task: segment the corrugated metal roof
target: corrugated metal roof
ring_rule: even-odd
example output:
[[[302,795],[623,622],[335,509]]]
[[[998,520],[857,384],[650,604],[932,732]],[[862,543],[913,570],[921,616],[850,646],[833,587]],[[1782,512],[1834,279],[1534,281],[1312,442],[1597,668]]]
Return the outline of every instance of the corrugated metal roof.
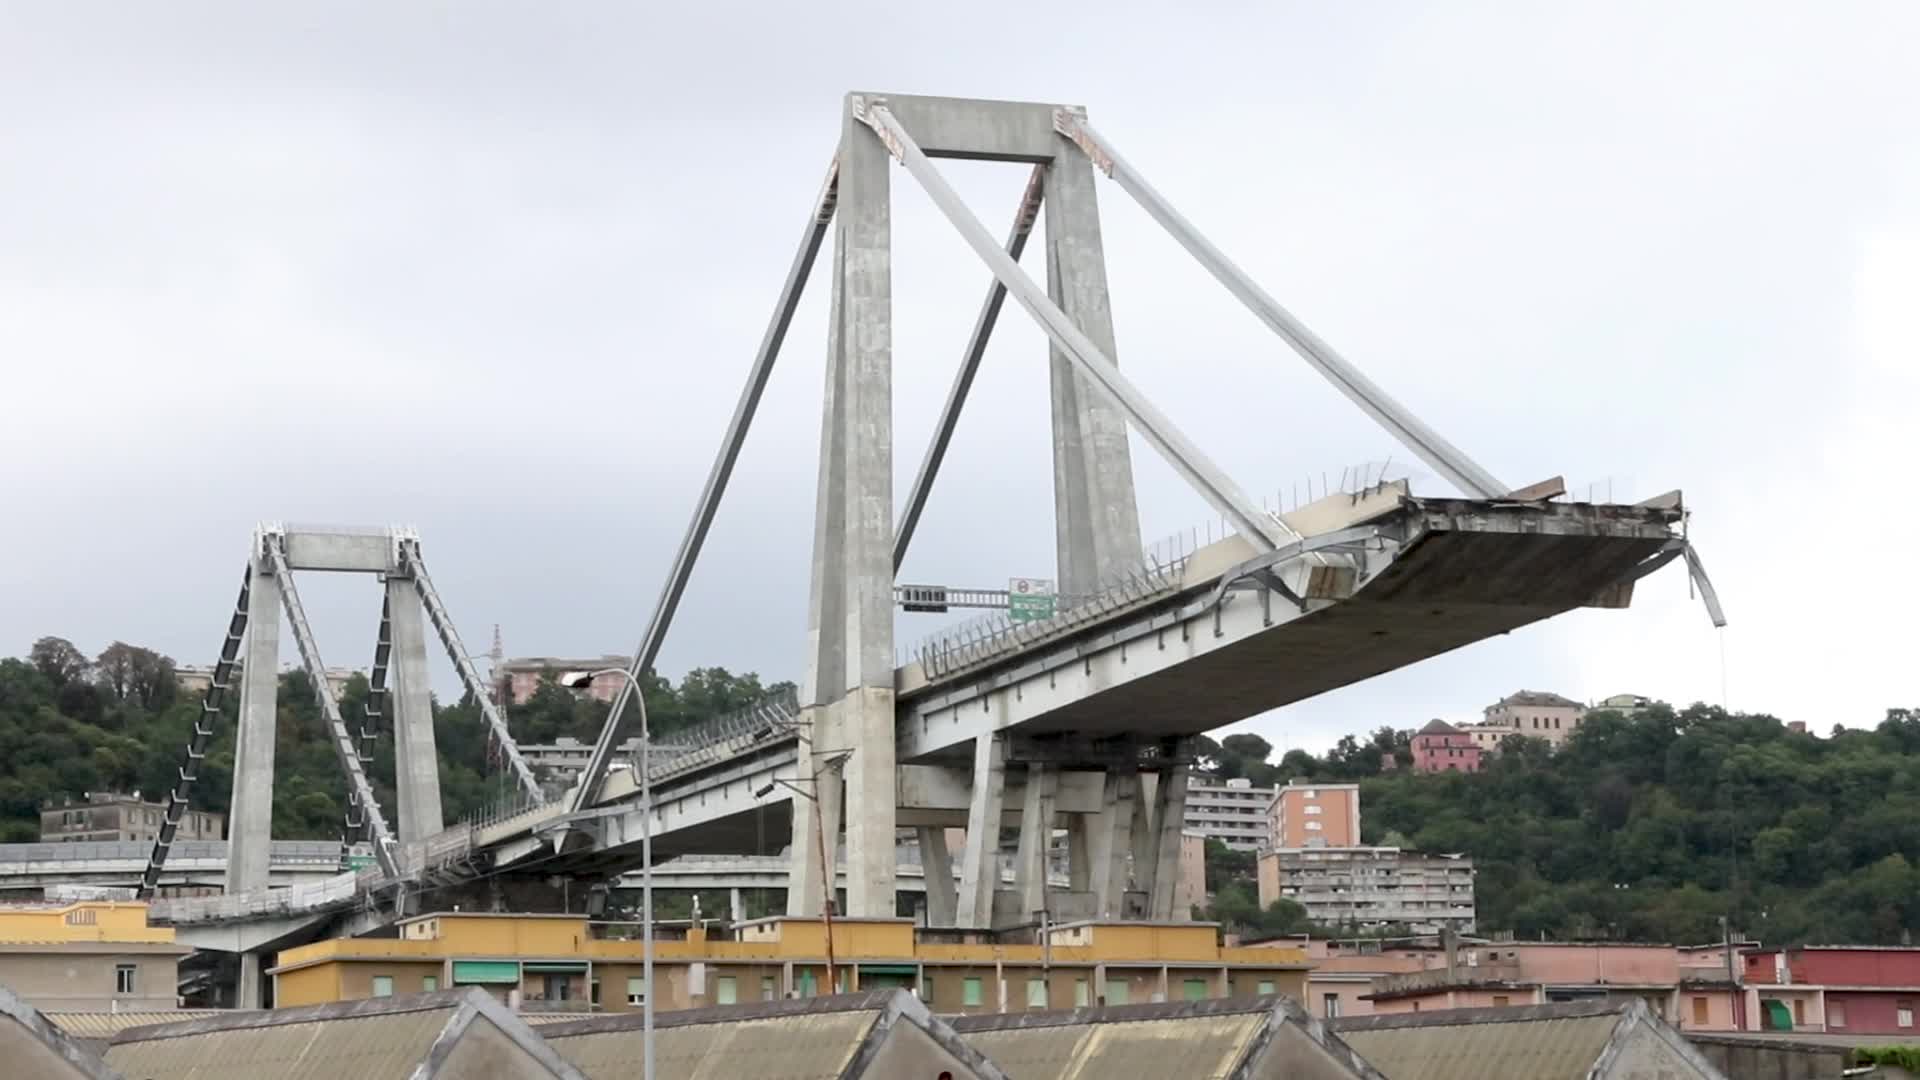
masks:
[[[276,1010],[228,1011],[194,1020],[122,1030],[105,1053],[109,1065],[145,1080],[240,1080],[266,1076],[288,1080],[374,1080],[387,1077],[466,1075],[476,1054],[499,1064],[488,1076],[582,1078],[511,1012],[477,988],[330,1003]]]
[[[248,1010],[170,1010],[135,1012],[61,1012],[44,1014],[46,1018],[72,1037],[80,1039],[108,1039],[126,1028],[154,1025],[213,1016],[222,1016]]]
[[[656,1028],[656,1063],[660,1076],[686,1080],[838,1080],[862,1046],[879,1016],[875,1011],[791,1014],[721,1023],[687,1024]],[[641,1056],[644,1035],[635,1028],[550,1036],[550,1044],[577,1067],[592,1076],[623,1076]]]
[[[1616,1011],[1592,1015],[1516,1020],[1483,1019],[1478,1022],[1440,1023],[1386,1027],[1340,1026],[1338,1036],[1391,1080],[1585,1080],[1622,1018]]]
[[[1184,1080],[1225,1080],[1267,1022],[1264,1012],[1113,1023],[1067,1024],[1051,1026],[975,1031],[964,1034],[967,1042],[1019,1080],[1097,1080],[1126,1076],[1180,1077]]]
[[[154,1080],[250,1080],[268,1076],[281,1080],[368,1080],[409,1075],[424,1059],[455,1011],[447,1009],[204,1031],[195,1034],[145,1038],[116,1043],[105,1053],[108,1064],[124,1073]]]
[[[0,986],[0,1063],[0,1075],[21,1080],[121,1080],[97,1056],[51,1024],[31,1006]]]

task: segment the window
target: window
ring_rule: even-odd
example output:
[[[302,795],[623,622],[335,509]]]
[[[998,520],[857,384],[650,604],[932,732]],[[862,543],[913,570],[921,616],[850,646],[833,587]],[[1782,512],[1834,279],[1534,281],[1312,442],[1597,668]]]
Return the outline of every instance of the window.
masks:
[[[1829,999],[1827,1006],[1827,1024],[1828,1028],[1845,1027],[1846,1023],[1846,1014],[1844,1001]]]
[[[1193,1001],[1206,1000],[1208,996],[1207,983],[1205,979],[1195,978],[1191,978],[1183,980],[1183,1000]]]
[[[1317,789],[1306,789],[1304,793],[1305,798],[1312,799],[1317,797]]]
[[[769,1001],[775,999],[777,995],[776,981],[773,976],[762,976],[761,981],[761,999]]]
[[[1896,1026],[1900,1028],[1912,1028],[1914,1024],[1914,1008],[1912,1000],[1901,1000],[1896,1002]]]
[[[716,987],[715,1002],[722,1005],[737,1004],[737,989],[736,976],[719,976],[716,980]]]
[[[422,988],[423,992],[433,992],[439,990],[439,980],[437,975],[426,975],[422,977]],[[597,988],[598,980],[595,979],[595,984]]]
[[[1035,977],[1027,979],[1027,1007],[1045,1009],[1048,1004],[1047,986],[1044,979]]]
[[[1337,993],[1327,993],[1322,996],[1323,1017],[1328,1019],[1340,1017],[1341,1013],[1341,999]]]
[[[1792,1003],[1792,1008],[1795,1026],[1797,1027],[1805,1024],[1804,1007],[1804,999],[1795,998]]]
[[[1129,986],[1125,979],[1108,979],[1105,988],[1105,1005],[1123,1005],[1128,1003],[1129,995]]]
[[[1507,1007],[1511,1004],[1509,995],[1492,995],[1492,1007]]]
[[[1264,979],[1257,982],[1257,994],[1264,996],[1273,994],[1275,991],[1275,984],[1273,980]]]
[[[137,993],[137,964],[118,964],[115,969],[116,985],[116,994],[125,995],[131,995]]]
[[[1323,808],[1317,804],[1305,807],[1305,813],[1309,815],[1318,815],[1323,812]]]
[[[394,990],[393,977],[389,975],[377,975],[372,977],[371,984],[371,996],[377,998],[393,996]]]
[[[1709,1003],[1707,998],[1702,996],[1694,996],[1692,1000],[1692,1024],[1699,1026],[1705,1026],[1709,1021]]]
[[[643,1006],[646,1000],[646,985],[643,977],[629,976],[626,982],[626,993],[628,1005],[637,1007]]]
[[[1087,1007],[1090,1003],[1089,985],[1086,977],[1080,977],[1075,979],[1074,996],[1074,1007]]]
[[[1307,831],[1322,831],[1323,828],[1322,823],[1315,821],[1307,821],[1304,826]]]
[[[93,908],[71,910],[65,914],[65,921],[67,925],[97,925],[97,913]]]
[[[809,969],[798,972],[795,981],[795,990],[798,997],[813,997],[817,988],[817,979],[814,973]]]
[[[963,1006],[979,1006],[983,1004],[983,983],[980,977],[965,977],[963,984]]]

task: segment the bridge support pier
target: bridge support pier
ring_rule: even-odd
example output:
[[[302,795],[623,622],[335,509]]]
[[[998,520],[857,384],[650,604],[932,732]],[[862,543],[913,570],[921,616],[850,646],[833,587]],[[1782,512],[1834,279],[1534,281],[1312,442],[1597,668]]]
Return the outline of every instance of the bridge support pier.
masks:
[[[962,866],[959,893],[958,926],[983,929],[992,927],[993,897],[1000,880],[999,861],[1001,818],[1005,795],[1006,769],[1006,740],[1003,735],[995,734],[977,740],[967,827],[967,845]]]
[[[238,970],[233,1007],[237,1009],[258,1009],[266,1007],[265,995],[264,955],[259,952],[242,952],[237,954]]]
[[[1047,895],[1048,858],[1054,817],[1057,770],[1049,764],[1035,763],[1028,765],[1014,872],[1014,884],[1023,917],[1031,917],[1048,908]]]
[[[237,727],[232,799],[228,816],[229,850],[224,886],[228,896],[254,889],[265,890],[269,884],[277,716],[278,646],[282,603],[280,583],[270,571],[260,550],[251,554],[247,630]]]
[[[918,844],[921,856],[926,898],[927,925],[941,927],[955,926],[957,917],[958,893],[953,874],[951,858],[946,839],[946,830],[941,827],[922,827],[917,830]]]
[[[1103,919],[1122,918],[1126,912],[1125,895],[1130,886],[1128,869],[1139,784],[1139,776],[1132,772],[1109,772],[1104,780],[1101,812],[1089,818],[1087,827],[1089,875],[1088,891],[1092,893],[1098,916]]]
[[[1157,921],[1187,918],[1189,913],[1174,911],[1179,876],[1180,850],[1189,780],[1190,766],[1182,762],[1171,765],[1160,775],[1154,801],[1152,847],[1152,876],[1149,890],[1149,916]]]
[[[792,801],[792,835],[787,903],[789,915],[818,917],[832,878],[822,876],[832,871],[837,861],[837,841],[842,805],[842,786],[838,767],[828,766],[819,768]],[[825,706],[804,710],[805,722],[816,746],[829,734]]]
[[[392,644],[391,672],[396,765],[396,791],[398,803],[397,840],[409,844],[439,832],[444,828],[433,721],[422,601],[411,579],[389,576],[385,584]]]

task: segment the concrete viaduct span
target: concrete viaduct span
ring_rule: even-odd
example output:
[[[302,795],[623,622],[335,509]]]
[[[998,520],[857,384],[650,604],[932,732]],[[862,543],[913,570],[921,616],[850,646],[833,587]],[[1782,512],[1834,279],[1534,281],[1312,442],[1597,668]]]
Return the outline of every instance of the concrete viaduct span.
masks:
[[[698,733],[652,766],[653,806],[642,805],[633,770],[615,762],[641,711],[630,693],[617,699],[579,780],[563,799],[543,801],[496,713],[487,718],[520,775],[524,801],[497,818],[437,831],[425,806],[426,772],[404,786],[398,835],[363,801],[381,864],[300,905],[239,893],[203,910],[169,904],[183,927],[374,905],[390,894],[484,879],[506,896],[512,881],[615,875],[635,865],[644,822],[664,859],[678,854],[788,851],[791,912],[815,914],[828,894],[821,873],[841,852],[848,914],[894,915],[901,831],[918,830],[933,922],[984,927],[1033,915],[1168,916],[1192,735],[1585,605],[1625,607],[1638,577],[1683,558],[1718,624],[1721,609],[1683,530],[1685,512],[1678,491],[1630,506],[1570,502],[1559,479],[1513,488],[1418,419],[1258,286],[1192,226],[1072,106],[852,93],[843,102],[842,131],[724,437],[629,668],[637,677],[655,663],[819,253],[831,232],[830,307],[808,621],[800,695]],[[1119,185],[1287,346],[1460,495],[1434,498],[1365,475],[1285,514],[1262,509],[1118,367],[1095,188],[1100,175]],[[964,602],[963,592],[896,581],[997,320],[1009,296],[1048,334],[1059,614],[1030,624],[991,615],[898,655],[894,607]],[[895,163],[925,191],[985,264],[990,279],[939,419],[906,498],[893,491],[890,188]],[[361,570],[387,575],[389,607],[417,596],[436,612],[415,538],[397,535],[364,546],[265,532],[249,565],[250,588],[284,583],[293,568]],[[1205,546],[1143,554],[1128,440],[1131,430],[1219,514],[1225,538]],[[1005,240],[991,236],[940,176],[935,158],[1000,159],[1031,170]],[[1041,871],[1049,832],[1067,828],[1071,873],[1058,891]],[[1018,263],[1045,205],[1046,285],[1035,282]],[[1017,830],[1012,889],[997,868],[1005,830]],[[459,667],[465,660],[443,612],[433,620]],[[941,829],[966,827],[966,851],[947,852]],[[295,552],[366,547],[359,556],[295,556]],[[334,724],[350,777],[352,739]]]

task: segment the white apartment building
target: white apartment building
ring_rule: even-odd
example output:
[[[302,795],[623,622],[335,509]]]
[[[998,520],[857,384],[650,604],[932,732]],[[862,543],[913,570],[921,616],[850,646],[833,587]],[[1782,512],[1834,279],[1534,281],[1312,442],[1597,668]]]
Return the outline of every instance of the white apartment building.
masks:
[[[1262,850],[1268,846],[1269,829],[1267,810],[1278,789],[1269,787],[1257,788],[1243,777],[1219,782],[1192,781],[1189,785],[1183,822],[1185,829],[1211,839],[1220,839],[1231,849],[1250,852]]]
[[[1281,897],[1303,905],[1312,919],[1321,925],[1370,928],[1404,924],[1417,932],[1432,932],[1446,926],[1465,933],[1474,929],[1474,865],[1465,854],[1436,854],[1390,847],[1346,847],[1342,848],[1284,849],[1261,854],[1257,870],[1259,899],[1263,908]]]

